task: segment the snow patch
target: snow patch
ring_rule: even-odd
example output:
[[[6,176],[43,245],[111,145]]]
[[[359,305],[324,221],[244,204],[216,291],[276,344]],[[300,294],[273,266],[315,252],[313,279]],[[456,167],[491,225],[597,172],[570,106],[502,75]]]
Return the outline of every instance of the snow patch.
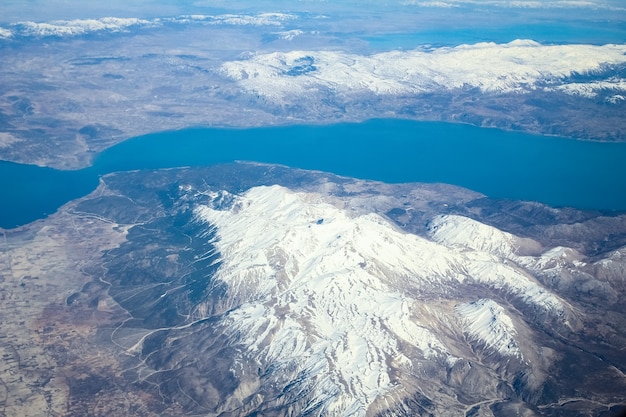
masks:
[[[607,98],[606,101],[612,104],[616,104],[625,102],[626,100],[626,96],[619,94],[615,94],[617,95],[613,95]]]
[[[4,28],[0,27],[0,38],[10,38],[13,36],[13,32],[11,30]]]
[[[482,251],[505,258],[511,259],[516,257],[521,252],[536,252],[540,250],[541,246],[539,243],[531,239],[521,238],[466,217],[455,215],[441,215],[434,218],[429,225],[429,235],[435,241],[450,247],[462,247],[478,251]]]
[[[557,90],[565,93],[569,95],[579,96],[587,98],[596,98],[601,91],[614,91],[626,93],[626,80],[622,79],[612,79],[604,81],[597,81],[585,83],[574,83],[564,84],[555,88]]]
[[[301,30],[291,30],[287,31],[277,32],[275,34],[281,39],[289,40],[290,41],[297,37],[302,35],[306,33]]]
[[[517,333],[515,328],[511,319],[506,313],[505,309],[494,301],[489,299],[483,299],[472,302],[458,305],[455,309],[459,315],[470,340],[484,343],[487,348],[492,349],[503,355],[512,356],[522,358],[522,355],[515,337]]]

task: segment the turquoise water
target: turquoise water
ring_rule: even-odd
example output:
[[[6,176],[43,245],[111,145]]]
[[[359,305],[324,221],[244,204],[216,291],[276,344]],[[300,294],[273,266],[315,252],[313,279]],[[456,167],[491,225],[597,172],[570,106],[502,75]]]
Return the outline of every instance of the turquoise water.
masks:
[[[192,129],[152,134],[128,140],[99,154],[90,168],[77,171],[61,171],[4,162],[0,164],[0,187],[4,200],[0,212],[0,227],[8,228],[29,222],[53,212],[65,202],[85,195],[96,187],[99,176],[116,171],[196,166],[243,160],[282,164],[299,168],[322,170],[342,175],[388,182],[441,182],[459,185],[481,192],[491,197],[540,201],[555,206],[568,206],[587,209],[626,210],[626,143],[605,143],[580,141],[473,127],[468,125],[394,120],[374,120],[362,123],[321,126],[297,126],[247,129]]]
[[[472,44],[482,42],[507,43],[517,39],[531,39],[540,43],[549,44],[584,43],[600,45],[611,43],[623,44],[626,37],[626,23],[619,21],[572,21],[507,25],[503,26],[499,24],[492,27],[487,26],[459,27],[432,29],[426,29],[413,32],[383,33],[373,36],[366,36],[362,38],[372,47],[380,50],[401,49],[409,50],[417,48],[422,45],[445,46],[455,46],[461,44]]]

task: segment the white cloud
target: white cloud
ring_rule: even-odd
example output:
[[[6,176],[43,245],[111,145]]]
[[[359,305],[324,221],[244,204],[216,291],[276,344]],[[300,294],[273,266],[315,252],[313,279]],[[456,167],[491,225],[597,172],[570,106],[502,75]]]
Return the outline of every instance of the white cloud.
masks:
[[[335,51],[298,51],[253,55],[245,59],[223,63],[222,70],[225,75],[237,81],[243,89],[259,94],[279,102],[291,95],[297,95],[321,89],[327,89],[339,92],[361,90],[381,95],[394,94],[413,94],[445,90],[476,88],[485,93],[524,93],[548,84],[552,88],[565,83],[571,75],[599,72],[608,65],[626,64],[626,45],[542,45],[530,40],[517,40],[506,44],[484,43],[438,48],[430,50],[394,51],[370,55],[359,55]]]

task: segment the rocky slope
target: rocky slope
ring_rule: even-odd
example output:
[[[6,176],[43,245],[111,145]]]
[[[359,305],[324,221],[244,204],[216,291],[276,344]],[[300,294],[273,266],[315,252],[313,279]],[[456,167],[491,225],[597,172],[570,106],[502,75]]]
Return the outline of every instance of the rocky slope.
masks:
[[[23,334],[37,341],[29,362],[10,367],[18,376],[6,381],[5,410],[31,416],[46,408],[51,415],[111,415],[130,412],[134,415],[329,416],[465,415],[470,416],[545,415],[615,415],[626,406],[626,363],[623,355],[626,314],[619,301],[624,295],[625,247],[601,242],[625,237],[624,216],[554,209],[532,203],[492,201],[470,191],[438,184],[383,184],[273,166],[238,164],[207,168],[124,173],[107,176],[94,194],[72,203],[51,218],[16,231],[4,231],[3,274],[6,283],[14,282],[11,298],[27,292],[33,303],[7,302],[4,328],[18,329],[20,314],[30,311]],[[61,251],[53,240],[84,248],[82,255]],[[46,371],[33,383],[33,371],[41,368],[46,357]],[[55,282],[57,288],[48,294],[44,284]],[[20,262],[28,252],[32,267]],[[8,337],[5,352],[17,342]]]

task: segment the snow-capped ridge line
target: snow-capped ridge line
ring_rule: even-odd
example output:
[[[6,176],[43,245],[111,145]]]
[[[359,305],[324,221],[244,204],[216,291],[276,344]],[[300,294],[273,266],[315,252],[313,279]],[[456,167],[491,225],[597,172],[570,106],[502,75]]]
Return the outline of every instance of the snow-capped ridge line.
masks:
[[[14,23],[6,27],[0,27],[0,38],[20,38],[70,37],[102,32],[114,33],[128,31],[132,29],[158,27],[168,23],[179,24],[196,24],[250,26],[281,26],[284,22],[297,19],[296,15],[284,13],[267,13],[249,14],[197,15],[182,15],[174,17],[167,17],[148,19],[121,17],[106,17],[90,19],[57,20],[46,22],[23,21]]]
[[[450,247],[459,246],[475,250],[482,251],[508,259],[515,259],[518,255],[537,254],[543,252],[543,246],[538,242],[528,238],[522,238],[469,218],[457,215],[439,215],[431,220],[429,224],[429,236],[435,241]]]
[[[626,65],[626,44],[589,45],[585,44],[567,45],[545,45],[529,39],[519,39],[502,44],[486,42],[448,47],[385,52],[368,55],[360,55],[337,51],[295,51],[253,54],[243,59],[224,63],[220,68],[224,75],[238,82],[245,90],[263,95],[278,102],[320,88],[338,91],[364,90],[379,95],[413,94],[471,88],[476,88],[487,94],[526,93],[539,89],[551,92],[560,91],[568,92],[568,78],[576,74],[600,74],[607,65]],[[593,91],[605,86],[600,79],[588,84]],[[611,82],[615,91],[623,91],[621,82]],[[301,64],[303,59],[308,60],[309,66],[305,69]]]
[[[517,332],[511,319],[506,313],[505,309],[493,300],[489,299],[481,299],[476,301],[457,305],[454,310],[460,315],[469,337],[473,341],[483,342],[487,348],[500,353],[500,354],[522,358],[522,354],[516,339]]]

